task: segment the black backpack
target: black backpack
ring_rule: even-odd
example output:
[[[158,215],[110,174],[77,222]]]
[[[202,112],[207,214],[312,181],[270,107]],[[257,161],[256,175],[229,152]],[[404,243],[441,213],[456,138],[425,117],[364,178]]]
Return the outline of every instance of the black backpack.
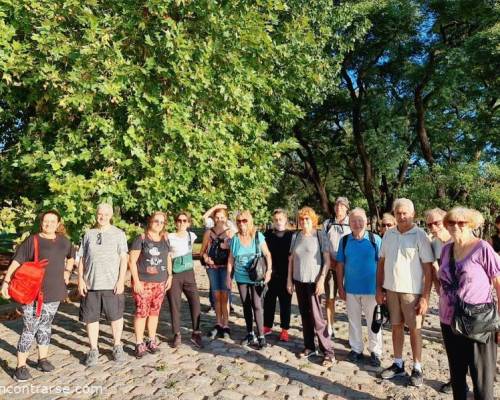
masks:
[[[375,235],[370,231],[368,231],[369,240],[373,247],[375,251],[375,261],[378,261],[379,257],[378,250],[375,239]],[[344,256],[345,258],[345,250],[347,245],[348,237],[353,234],[349,234],[344,236],[341,238],[341,244]]]
[[[218,235],[215,233],[214,228],[210,231],[217,235],[215,238],[211,237],[211,242],[207,254],[213,261],[215,265],[226,265],[229,257],[229,249],[225,249],[221,248],[221,244],[224,242],[224,238],[221,238],[222,234],[223,236],[227,230],[224,231]]]

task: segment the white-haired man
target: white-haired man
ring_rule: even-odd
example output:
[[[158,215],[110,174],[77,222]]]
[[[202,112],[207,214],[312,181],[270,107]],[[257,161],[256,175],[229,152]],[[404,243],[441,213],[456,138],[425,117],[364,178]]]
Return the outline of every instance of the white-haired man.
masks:
[[[368,350],[370,354],[370,364],[378,368],[381,363],[380,359],[382,352],[382,329],[377,333],[372,332],[371,327],[374,309],[377,303],[375,299],[377,266],[378,257],[382,240],[380,236],[367,231],[367,217],[365,211],[361,208],[354,208],[349,214],[349,222],[352,233],[341,238],[336,258],[337,264],[336,268],[339,297],[346,301],[349,324],[349,342],[352,349],[347,358],[351,362],[363,361],[362,313],[364,313],[367,321],[368,333]]]
[[[423,319],[428,307],[428,301],[432,284],[432,264],[434,257],[430,241],[425,232],[414,224],[414,205],[410,200],[402,198],[395,201],[393,208],[397,223],[396,228],[388,230],[385,234],[382,243],[377,274],[377,302],[380,304],[386,300],[390,315],[394,355],[394,362],[390,367],[382,371],[381,375],[382,379],[389,379],[406,374],[402,357],[404,342],[404,324],[410,329],[410,339],[413,357],[413,368],[410,378],[410,384],[417,387],[423,385],[423,374],[421,362],[422,348],[421,328]]]
[[[82,296],[79,315],[80,321],[85,322],[90,345],[90,350],[84,363],[89,367],[97,364],[99,355],[98,348],[99,322],[102,311],[111,325],[114,344],[113,351],[113,357],[116,362],[122,362],[126,359],[121,342],[123,327],[123,317],[125,301],[124,296],[124,284],[128,258],[128,250],[126,237],[124,232],[110,223],[113,215],[113,210],[110,204],[100,204],[97,209],[97,228],[90,229],[85,233],[79,250],[80,256],[80,261],[78,269],[79,281],[79,291]]]

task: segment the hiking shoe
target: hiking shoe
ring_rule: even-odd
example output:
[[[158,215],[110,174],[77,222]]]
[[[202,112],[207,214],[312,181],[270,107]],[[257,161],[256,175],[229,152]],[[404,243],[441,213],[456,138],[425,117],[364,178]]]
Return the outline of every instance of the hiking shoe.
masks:
[[[224,339],[228,339],[232,338],[230,336],[230,328],[228,327],[224,327],[222,330],[223,337]]]
[[[217,337],[221,337],[222,333],[222,329],[219,325],[215,325],[209,332],[208,335],[209,339],[213,340],[217,338]]]
[[[246,346],[253,345],[257,344],[257,339],[254,333],[252,332],[251,332],[246,335],[246,337],[241,341],[241,345]]]
[[[369,362],[371,366],[376,367],[380,367],[381,365],[381,361],[379,356],[373,352],[371,352]]]
[[[46,358],[41,358],[43,359],[39,359],[37,365],[37,369],[38,369],[43,372],[50,372],[54,370],[55,368],[53,364],[49,362]]]
[[[335,358],[333,356],[325,355],[322,360],[321,364],[323,367],[327,367],[327,368],[332,366],[335,362]]]
[[[453,392],[452,388],[451,381],[446,383],[441,386],[439,392],[447,394],[452,394]]]
[[[26,366],[16,368],[12,378],[18,382],[25,382],[32,379],[32,377],[28,370]]]
[[[197,333],[193,332],[190,340],[194,345],[196,347],[200,349],[203,348],[202,338],[200,333]]]
[[[160,349],[159,350],[159,345],[156,339],[151,339],[146,342],[146,344],[147,350],[152,354],[153,354],[157,353]]]
[[[423,372],[415,369],[413,369],[411,373],[410,380],[410,385],[413,386],[418,387],[422,386],[423,382]]]
[[[98,361],[99,353],[97,349],[91,349],[87,354],[86,360],[85,361],[85,365],[88,367],[92,367],[96,365],[97,365]]]
[[[303,349],[302,351],[296,354],[296,355],[299,359],[302,358],[307,358],[311,356],[317,355],[317,352],[314,350],[307,349]]]
[[[395,363],[394,362],[391,366],[383,370],[380,375],[382,379],[391,379],[397,376],[401,376],[405,375],[404,364],[403,362],[402,367],[400,367]]]
[[[115,362],[120,363],[124,362],[126,358],[122,345],[117,345],[115,346],[114,346],[112,351],[113,359]]]
[[[279,336],[279,340],[282,341],[287,342],[289,341],[289,337],[288,330],[284,329],[282,329]]]
[[[136,344],[135,347],[135,357],[138,359],[142,358],[147,352],[147,347],[145,343],[143,341],[142,343]]]
[[[174,335],[171,345],[174,348],[178,348],[181,344],[181,337],[180,333],[178,333]]]
[[[266,336],[262,336],[257,339],[257,347],[258,349],[262,349],[266,347],[267,347],[267,343],[265,337]]]
[[[263,333],[266,337],[266,335],[270,335],[272,332],[272,328],[264,326],[263,329]]]
[[[355,363],[363,361],[363,359],[364,357],[362,353],[358,353],[353,350],[351,350],[346,359],[347,359],[347,361]]]

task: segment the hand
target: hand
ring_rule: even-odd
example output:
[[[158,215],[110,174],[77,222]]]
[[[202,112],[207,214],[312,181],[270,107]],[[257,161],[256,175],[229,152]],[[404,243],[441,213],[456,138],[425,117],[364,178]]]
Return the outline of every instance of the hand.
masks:
[[[139,280],[135,281],[134,279],[134,282],[133,289],[136,294],[143,294],[144,292],[144,287],[143,283]]]
[[[114,288],[114,294],[117,295],[123,294],[124,290],[124,282],[120,280],[119,279]]]
[[[345,301],[346,301],[346,293],[344,288],[343,286],[338,288],[338,294],[341,299]]]
[[[204,258],[205,264],[209,266],[211,266],[215,265],[214,261],[207,255],[205,255]]]
[[[166,282],[165,291],[166,292],[170,289],[172,285],[172,281],[173,279],[171,275],[170,275],[167,280]]]
[[[5,299],[10,299],[10,297],[8,291],[9,284],[8,283],[4,281],[2,284],[1,289],[1,297],[3,297]]]
[[[377,289],[376,294],[376,300],[377,304],[381,305],[385,303],[386,301],[386,296],[382,289]]]
[[[64,273],[64,279],[65,285],[68,285],[72,272],[72,271],[65,270]]]
[[[233,289],[232,288],[232,279],[230,275],[228,274],[226,281],[226,285],[229,290]]]
[[[421,296],[416,306],[415,305],[416,314],[419,315],[425,315],[427,311],[428,307],[428,303],[427,299],[423,296]]]
[[[269,271],[266,271],[264,282],[266,285],[271,279],[272,272],[271,270],[267,270]]]
[[[78,290],[79,294],[83,297],[87,294],[88,290],[87,286],[85,282],[82,278],[80,278],[78,284]]]
[[[316,284],[315,293],[315,295],[319,296],[325,292],[324,277],[325,276],[321,275]]]
[[[495,342],[498,346],[500,343],[500,332],[498,331],[496,332],[495,333]]]
[[[288,280],[287,285],[287,290],[290,295],[292,295],[294,290],[294,286],[292,281],[290,280]]]

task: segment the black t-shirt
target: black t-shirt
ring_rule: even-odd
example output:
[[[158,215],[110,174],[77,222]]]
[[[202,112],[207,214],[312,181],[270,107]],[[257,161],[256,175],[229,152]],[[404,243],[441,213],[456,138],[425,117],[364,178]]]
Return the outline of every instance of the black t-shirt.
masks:
[[[167,278],[167,256],[169,251],[168,242],[163,239],[159,241],[154,241],[148,237],[140,234],[131,245],[130,250],[141,250],[137,263],[137,268],[140,281],[155,282],[164,282]]]
[[[46,268],[42,285],[42,290],[44,298],[44,303],[63,301],[67,296],[67,288],[64,279],[64,272],[66,265],[66,260],[74,257],[74,247],[68,239],[62,235],[57,235],[55,239],[46,239],[38,235],[39,256],[39,260],[48,259],[48,264]],[[34,260],[34,235],[30,235],[17,249],[13,259],[21,264]]]
[[[492,241],[493,247],[495,252],[500,252],[500,236],[499,238],[498,234],[494,234],[496,235],[492,236]]]
[[[288,271],[288,259],[293,233],[290,231],[280,231],[270,230],[265,232],[266,243],[272,256],[272,279],[284,280],[286,282]]]

